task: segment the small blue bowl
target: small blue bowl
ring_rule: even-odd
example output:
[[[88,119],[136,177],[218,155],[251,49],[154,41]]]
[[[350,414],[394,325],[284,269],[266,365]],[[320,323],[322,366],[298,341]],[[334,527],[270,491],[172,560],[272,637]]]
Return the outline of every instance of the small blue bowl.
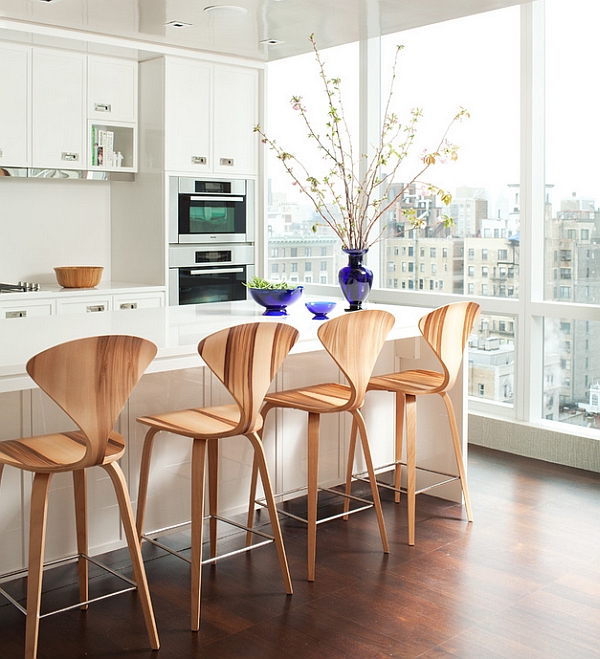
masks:
[[[306,308],[314,315],[313,320],[324,320],[328,319],[327,314],[331,312],[335,308],[337,303],[333,301],[313,301],[305,303]]]
[[[250,288],[248,289],[253,300],[266,309],[263,315],[268,316],[288,316],[286,307],[292,304],[298,300],[302,294],[303,290],[303,285],[292,289],[268,289]]]

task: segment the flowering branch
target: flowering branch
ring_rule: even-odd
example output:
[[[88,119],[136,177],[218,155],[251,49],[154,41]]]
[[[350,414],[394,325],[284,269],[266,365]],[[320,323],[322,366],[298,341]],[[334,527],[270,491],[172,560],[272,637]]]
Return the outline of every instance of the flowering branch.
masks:
[[[342,102],[340,78],[328,78],[313,34],[309,38],[313,48],[327,99],[327,119],[323,136],[316,132],[309,118],[301,96],[293,96],[290,102],[293,110],[299,114],[308,131],[308,137],[314,141],[324,160],[330,163],[329,170],[319,179],[309,173],[305,166],[292,154],[281,148],[276,141],[268,137],[258,124],[254,130],[275,154],[300,190],[310,199],[315,209],[325,223],[341,240],[343,247],[351,249],[366,249],[382,238],[385,227],[380,228],[375,238],[370,237],[382,217],[416,182],[425,185],[430,193],[439,196],[445,205],[451,202],[451,194],[432,184],[422,182],[421,178],[429,168],[438,163],[458,160],[458,146],[448,142],[448,135],[453,125],[470,114],[462,107],[452,119],[434,151],[425,151],[421,156],[422,165],[414,176],[390,197],[394,180],[413,145],[422,111],[417,108],[411,110],[410,118],[406,125],[401,124],[396,114],[390,111],[399,53],[404,47],[398,45],[392,70],[392,78],[379,141],[370,159],[365,155],[355,158]],[[406,216],[413,227],[420,227],[425,222],[414,213],[406,212]],[[361,161],[366,162],[366,171],[361,181],[358,173]],[[380,176],[382,167],[389,167],[389,171]],[[444,222],[448,226],[451,220],[447,217]],[[316,222],[312,231],[318,230]],[[334,212],[337,207],[340,217]]]

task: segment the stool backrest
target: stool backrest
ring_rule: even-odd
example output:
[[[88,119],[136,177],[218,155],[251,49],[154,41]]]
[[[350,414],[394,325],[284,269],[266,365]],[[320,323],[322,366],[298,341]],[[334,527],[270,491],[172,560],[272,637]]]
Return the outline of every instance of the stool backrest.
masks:
[[[386,339],[395,322],[395,318],[391,313],[381,310],[361,310],[348,313],[325,322],[319,327],[318,336],[324,347],[338,365],[346,377],[351,389],[351,397],[344,409],[356,409],[362,406],[367,386],[377,359],[382,349]]]
[[[272,381],[285,358],[298,339],[299,333],[295,328],[283,323],[264,321],[233,326],[217,332],[207,337],[198,344],[198,353],[232,395],[240,410],[240,421],[236,429],[230,434],[242,434],[254,431],[261,427],[260,407]]]
[[[440,361],[443,368],[445,377],[443,385],[439,386],[439,391],[446,391],[454,386],[463,357],[466,344],[480,310],[480,305],[473,302],[460,301],[438,308],[421,318],[419,322],[419,328],[423,336],[433,350]]]
[[[102,463],[111,432],[131,392],[156,354],[157,348],[154,343],[138,337],[121,335],[109,335],[79,339],[54,346],[32,357],[26,365],[27,372],[37,385],[65,411],[85,435],[86,451],[85,457],[74,466],[82,468]]]

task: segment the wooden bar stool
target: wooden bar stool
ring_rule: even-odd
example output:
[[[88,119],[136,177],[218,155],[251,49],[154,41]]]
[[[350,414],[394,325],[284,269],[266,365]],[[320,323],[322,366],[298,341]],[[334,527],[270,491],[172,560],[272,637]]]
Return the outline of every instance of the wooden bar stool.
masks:
[[[27,604],[25,609],[1,588],[2,593],[26,615],[25,659],[35,659],[37,653],[39,622],[40,612],[49,485],[54,473],[73,472],[76,518],[80,603],[63,609],[84,608],[95,599],[88,599],[88,563],[86,469],[95,466],[102,467],[109,475],[115,490],[131,558],[135,584],[125,590],[137,588],[151,646],[155,650],[159,648],[159,641],[125,478],[117,461],[124,455],[125,439],[112,429],[132,390],[157,352],[156,345],[138,337],[114,335],[80,339],[49,348],[30,359],[26,367],[29,375],[76,423],[80,430],[9,440],[0,442],[0,479],[5,465],[34,473],[30,517]]]
[[[138,535],[183,558],[180,554],[162,544],[152,537],[157,531],[143,533],[145,507],[153,443],[158,432],[165,431],[193,439],[191,494],[192,503],[191,540],[191,630],[198,631],[200,623],[201,583],[201,567],[203,562],[216,561],[216,542],[217,520],[230,521],[217,515],[217,465],[219,440],[240,435],[248,438],[254,450],[254,461],[258,466],[268,506],[273,535],[268,539],[275,542],[286,591],[292,595],[292,586],[263,446],[258,434],[262,426],[262,418],[259,412],[267,389],[285,358],[298,339],[298,330],[285,324],[264,321],[235,326],[215,333],[199,343],[198,352],[211,370],[225,386],[233,398],[234,404],[184,410],[137,418],[140,423],[150,426],[144,441],[138,497],[137,522]],[[211,559],[202,562],[205,474],[207,446],[208,444],[209,507]],[[224,559],[229,553],[219,557]]]
[[[349,384],[327,383],[284,391],[267,395],[261,414],[265,420],[269,410],[277,407],[301,410],[308,412],[308,509],[306,522],[308,527],[308,581],[314,581],[316,557],[316,532],[318,524],[340,516],[317,520],[318,466],[320,423],[320,415],[347,411],[353,416],[353,422],[360,430],[361,442],[370,478],[373,501],[368,507],[375,506],[384,553],[388,553],[388,544],[379,495],[373,470],[365,424],[360,410],[372,370],[395,320],[393,314],[380,310],[362,310],[329,320],[319,327],[318,336],[325,349],[338,365]],[[251,491],[248,526],[252,526],[254,511],[255,497],[257,468],[255,465]]]
[[[395,454],[394,463],[377,468],[378,472],[394,467],[394,486],[380,481],[381,486],[394,490],[396,503],[400,501],[400,492],[406,492],[408,511],[408,545],[415,545],[415,495],[455,480],[460,480],[469,522],[473,519],[461,446],[454,409],[448,393],[454,386],[460,369],[466,344],[480,310],[480,306],[473,302],[457,302],[439,308],[423,316],[419,322],[420,332],[436,355],[442,368],[442,372],[426,370],[407,370],[370,378],[367,391],[386,391],[395,393],[396,407]],[[419,395],[438,394],[444,402],[448,416],[456,460],[458,475],[444,474],[430,470],[425,471],[444,476],[443,480],[416,491],[416,402]],[[356,436],[356,431],[353,427],[351,439],[346,490],[350,492]],[[407,489],[401,487],[401,466],[407,466]],[[407,452],[406,463],[402,463],[402,443],[405,426]],[[353,477],[360,479],[365,477],[359,474]]]

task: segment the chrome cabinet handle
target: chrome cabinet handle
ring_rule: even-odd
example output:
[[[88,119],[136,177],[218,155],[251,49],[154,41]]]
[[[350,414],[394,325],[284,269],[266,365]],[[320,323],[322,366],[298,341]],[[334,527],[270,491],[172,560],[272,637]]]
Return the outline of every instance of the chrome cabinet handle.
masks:
[[[130,303],[121,303],[120,305],[120,309],[137,309],[137,303],[133,302],[128,302]]]
[[[196,164],[205,165],[207,164],[207,158],[203,156],[191,156],[191,160],[192,164]]]
[[[4,314],[6,319],[13,318],[19,318],[26,317],[27,315],[27,311],[25,310],[19,310],[15,311],[8,311]]]
[[[98,112],[102,112],[111,113],[112,109],[111,104],[98,103],[94,103],[94,111]]]
[[[86,312],[101,312],[105,311],[105,307],[104,303],[99,305],[91,305],[86,307]]]
[[[220,165],[223,166],[233,166],[234,164],[234,159],[232,158],[221,158],[220,161]]]
[[[62,152],[61,157],[62,160],[67,161],[78,161],[79,159],[79,155],[78,153],[68,152]]]
[[[222,202],[243,202],[243,197],[228,197],[222,196],[224,197],[212,196],[191,196],[189,201],[213,202],[213,201]]]

